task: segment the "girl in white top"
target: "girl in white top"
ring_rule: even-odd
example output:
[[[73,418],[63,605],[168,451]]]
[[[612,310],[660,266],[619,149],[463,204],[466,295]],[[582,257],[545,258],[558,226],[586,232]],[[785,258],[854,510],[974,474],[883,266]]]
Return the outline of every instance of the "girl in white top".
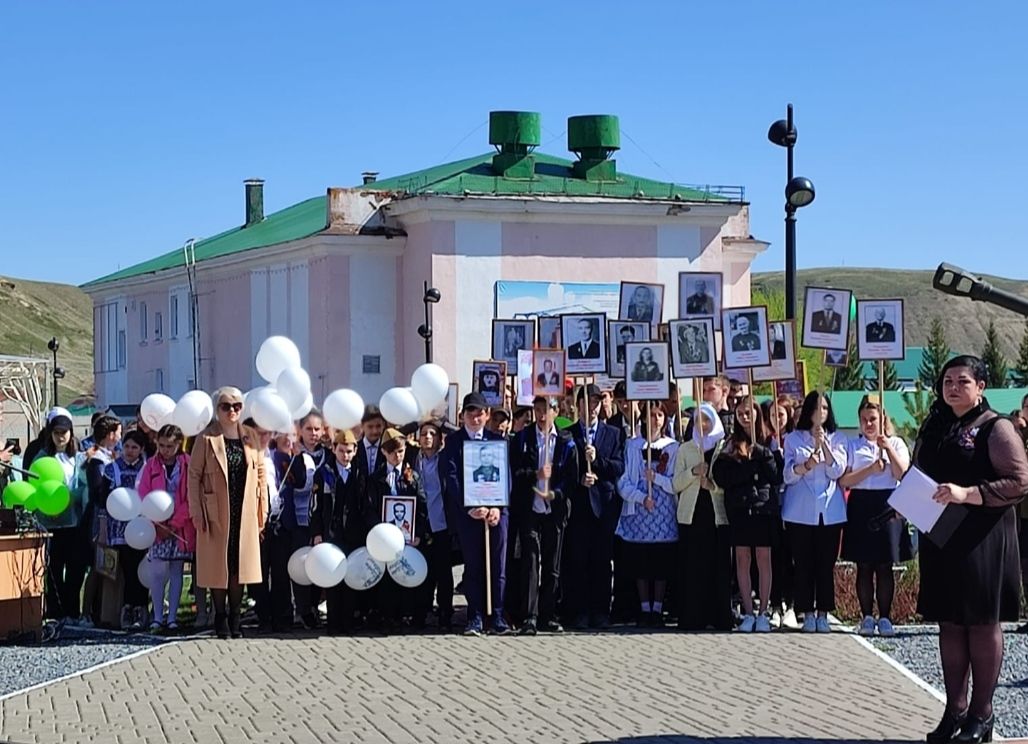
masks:
[[[784,478],[786,489],[783,498],[782,515],[791,544],[795,566],[795,611],[805,613],[803,632],[830,632],[827,616],[835,607],[834,569],[842,526],[846,519],[846,508],[842,491],[836,483],[845,471],[847,460],[847,440],[838,432],[829,399],[815,391],[808,394],[804,400],[796,429],[784,439]]]
[[[839,482],[842,487],[850,489],[847,505],[847,523],[843,537],[842,558],[856,563],[856,591],[863,618],[858,630],[861,635],[872,636],[876,629],[882,636],[892,636],[894,632],[890,617],[894,588],[893,564],[910,559],[912,555],[910,539],[905,520],[898,514],[889,515],[888,499],[909,466],[910,458],[907,446],[902,439],[893,435],[892,425],[879,404],[865,397],[858,408],[861,433],[848,441],[847,468]],[[877,624],[873,616],[873,605],[877,594],[879,616]]]

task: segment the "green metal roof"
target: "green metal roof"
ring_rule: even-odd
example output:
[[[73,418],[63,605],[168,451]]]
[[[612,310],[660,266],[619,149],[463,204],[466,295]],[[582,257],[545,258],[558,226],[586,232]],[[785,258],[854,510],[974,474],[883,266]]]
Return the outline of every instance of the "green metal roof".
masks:
[[[862,397],[868,393],[860,391],[836,391],[829,394],[838,427],[845,429],[859,429],[859,423],[857,410]],[[1020,407],[1022,399],[1028,391],[1026,388],[1005,388],[985,390],[985,397],[993,409],[1004,415]],[[913,418],[907,412],[903,395],[916,396],[916,392],[903,393],[896,391],[885,391],[885,406],[887,414],[896,427],[913,422]],[[921,395],[928,401],[932,394],[928,391],[922,391]]]
[[[741,203],[745,194],[741,187],[690,187],[619,173],[616,181],[590,181],[572,176],[573,161],[539,153],[532,154],[535,161],[534,177],[525,179],[498,177],[492,169],[493,152],[377,181],[361,187],[366,190],[396,192],[404,196],[425,195],[459,195],[608,197],[641,200],[675,200],[692,202]],[[237,227],[195,243],[195,255],[197,263],[213,258],[299,239],[318,233],[326,228],[326,197],[320,195],[267,216],[263,221],[247,228]],[[177,249],[84,284],[84,288],[183,266],[183,249]]]

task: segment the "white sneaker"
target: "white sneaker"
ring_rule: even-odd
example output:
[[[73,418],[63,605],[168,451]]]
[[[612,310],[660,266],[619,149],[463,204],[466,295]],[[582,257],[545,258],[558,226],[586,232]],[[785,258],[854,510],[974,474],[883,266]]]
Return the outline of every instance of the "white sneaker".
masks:
[[[883,637],[893,637],[895,634],[894,626],[888,618],[880,618],[878,621],[877,627],[879,635]]]
[[[865,616],[858,627],[857,631],[860,636],[869,637],[874,636],[876,627],[874,618],[870,616]]]
[[[769,618],[766,614],[759,614],[756,619],[754,630],[759,633],[767,633],[771,631],[771,622]]]
[[[804,619],[801,630],[805,633],[813,633],[817,631],[816,620],[814,612],[805,613]]]
[[[783,626],[782,616],[779,611],[775,611],[771,617],[769,622],[771,626],[775,628],[779,628]]]
[[[744,617],[738,628],[739,632],[749,633],[754,631],[756,620],[752,614]]]
[[[781,624],[785,627],[792,629],[799,629],[801,625],[797,618],[796,614],[793,608],[788,608],[782,617]]]
[[[816,632],[821,633],[827,633],[831,632],[831,630],[828,621],[827,616],[823,615],[818,615],[816,619]]]

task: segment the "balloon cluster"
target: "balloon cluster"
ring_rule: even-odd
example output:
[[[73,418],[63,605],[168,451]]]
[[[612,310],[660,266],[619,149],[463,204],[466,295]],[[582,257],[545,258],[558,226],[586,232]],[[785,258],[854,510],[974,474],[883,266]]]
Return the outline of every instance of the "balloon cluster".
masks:
[[[361,591],[370,589],[379,583],[386,572],[402,587],[412,588],[421,585],[428,577],[428,564],[422,553],[412,546],[406,545],[402,531],[393,524],[381,523],[372,528],[367,537],[366,546],[356,549],[348,557],[335,545],[323,542],[313,547],[303,547],[294,552],[288,562],[288,572],[292,581],[301,585],[315,585],[322,588],[331,588],[344,581],[350,589]]]
[[[293,341],[283,336],[271,336],[261,344],[256,357],[256,367],[258,374],[269,384],[249,390],[244,396],[243,419],[252,417],[261,428],[275,432],[286,432],[291,430],[293,422],[308,414],[314,405],[310,376],[302,366],[300,352]]]
[[[161,490],[152,491],[142,500],[135,489],[120,487],[111,491],[106,502],[106,510],[110,518],[127,523],[124,534],[125,542],[132,548],[138,550],[148,550],[157,539],[157,524],[170,520],[174,511],[174,499],[168,492]]]
[[[21,507],[30,512],[37,511],[46,517],[57,517],[69,507],[71,502],[71,494],[66,484],[66,474],[60,461],[53,457],[42,457],[34,460],[29,468],[29,472],[36,476],[30,479],[10,482],[2,492],[2,503],[8,508]]]
[[[379,407],[385,419],[395,425],[402,426],[419,421],[429,416],[432,410],[445,401],[449,386],[449,379],[445,369],[438,365],[429,363],[419,366],[413,373],[410,386],[389,388],[380,398]]]
[[[160,393],[152,393],[143,399],[140,406],[140,417],[149,429],[158,432],[164,425],[173,424],[179,427],[185,436],[196,436],[205,429],[213,418],[214,411],[213,402],[206,392],[199,390],[192,390],[187,392],[176,402],[168,396]]]

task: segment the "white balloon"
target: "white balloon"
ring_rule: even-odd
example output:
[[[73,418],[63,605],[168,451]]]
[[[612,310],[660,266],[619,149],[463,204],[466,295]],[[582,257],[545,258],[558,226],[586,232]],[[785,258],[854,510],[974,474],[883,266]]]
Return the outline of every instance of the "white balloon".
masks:
[[[164,522],[170,519],[174,512],[174,499],[168,492],[161,490],[156,490],[151,492],[142,500],[140,514],[150,520],[157,523]]]
[[[145,424],[152,430],[157,431],[165,425],[171,422],[171,418],[176,406],[176,402],[168,396],[160,393],[153,393],[145,397],[140,404],[140,416]]]
[[[380,398],[379,407],[383,417],[391,424],[397,426],[402,426],[419,420],[421,410],[418,402],[410,388],[403,388],[395,387],[386,391]]]
[[[429,363],[419,366],[414,372],[411,379],[411,389],[422,411],[430,411],[445,400],[449,386],[449,379],[444,367]]]
[[[387,569],[390,575],[396,583],[403,587],[410,588],[419,586],[428,578],[428,566],[427,561],[423,554],[411,545],[407,545],[398,559],[388,564]]]
[[[351,429],[359,424],[363,416],[365,405],[360,395],[352,390],[344,389],[334,391],[327,396],[323,403],[322,412],[326,422],[334,428],[342,430]]]
[[[270,383],[275,383],[279,375],[286,369],[301,366],[300,352],[294,342],[285,336],[273,336],[266,339],[261,345],[256,357],[256,368],[261,377]]]
[[[252,392],[250,404],[251,414],[256,423],[262,428],[269,431],[282,433],[289,432],[292,428],[293,419],[290,410],[280,395],[273,389],[264,388]]]
[[[383,563],[389,563],[396,560],[402,555],[405,546],[404,533],[396,526],[389,523],[379,523],[369,531],[366,542],[367,549],[372,558]]]
[[[135,550],[145,550],[150,548],[154,543],[156,539],[156,530],[152,521],[142,516],[138,516],[127,523],[124,535],[126,543]]]
[[[374,559],[364,546],[353,551],[347,558],[347,571],[343,580],[349,588],[359,591],[370,589],[379,583],[386,573],[385,564]]]
[[[301,367],[291,367],[283,370],[274,383],[277,390],[291,411],[300,407],[311,392],[311,380],[309,374]]]
[[[322,542],[311,549],[304,562],[305,571],[313,584],[322,588],[332,588],[343,581],[347,572],[347,559],[342,550],[332,543]]]
[[[294,552],[290,557],[287,564],[287,571],[291,580],[295,583],[300,585],[307,586],[311,585],[311,580],[306,573],[305,562],[308,555],[312,549],[311,547],[301,547]]]
[[[298,421],[308,414],[314,407],[313,393],[308,393],[301,406],[291,411],[291,417],[293,421]]]
[[[159,574],[159,568],[156,561],[146,557],[140,561],[137,571],[137,576],[142,586],[149,590],[161,577]]]
[[[213,417],[213,403],[210,397],[206,392],[199,390],[191,390],[183,395],[177,403],[171,417],[171,422],[180,428],[186,436],[196,436],[205,429]]]
[[[111,518],[119,521],[128,522],[139,516],[141,512],[141,500],[137,492],[133,489],[119,487],[110,492],[106,501],[106,511]]]

